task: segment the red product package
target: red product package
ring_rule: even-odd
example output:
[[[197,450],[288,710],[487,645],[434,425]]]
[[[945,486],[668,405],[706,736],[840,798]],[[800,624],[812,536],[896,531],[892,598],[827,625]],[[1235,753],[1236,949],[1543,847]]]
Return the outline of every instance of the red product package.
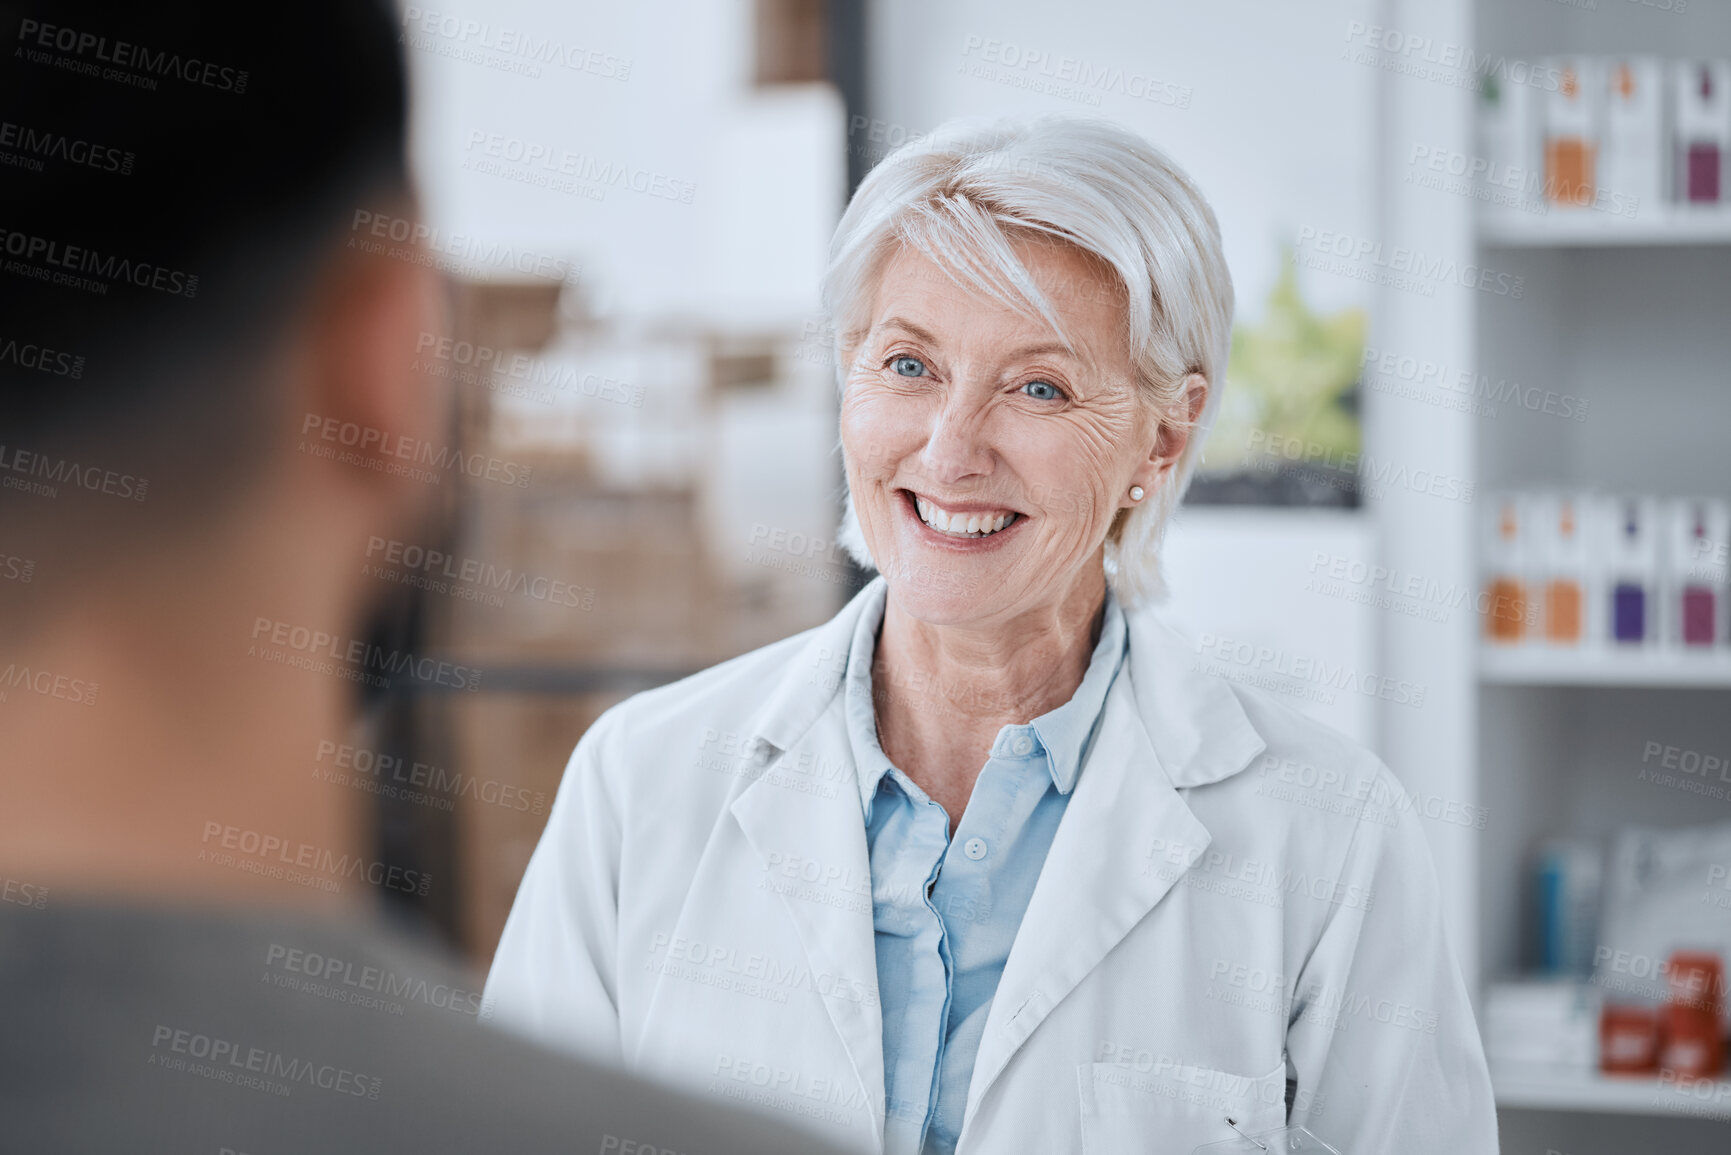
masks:
[[[1689,1079],[1717,1078],[1724,1066],[1724,1044],[1722,1022],[1725,987],[1724,964],[1718,955],[1708,952],[1680,951],[1673,953],[1667,966],[1669,997],[1661,1013],[1659,1067]]]

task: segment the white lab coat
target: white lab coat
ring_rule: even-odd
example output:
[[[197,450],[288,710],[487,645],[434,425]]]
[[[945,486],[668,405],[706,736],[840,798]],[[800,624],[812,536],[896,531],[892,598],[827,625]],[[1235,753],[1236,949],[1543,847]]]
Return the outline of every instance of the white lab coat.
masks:
[[[1463,984],[1443,935],[1435,873],[1414,813],[1389,771],[1362,747],[1261,693],[1196,671],[1196,649],[1149,613],[1129,614],[1129,651],[1002,974],[973,1070],[957,1153],[1188,1152],[1234,1136],[1226,1117],[1253,1134],[1288,1122],[1302,1123],[1347,1155],[1475,1155],[1497,1150],[1492,1089]],[[839,680],[861,606],[858,598],[827,624],[623,703],[603,716],[578,744],[510,915],[486,987],[483,1015],[550,1043],[765,1110],[865,1152],[882,1151],[885,1086],[868,853]]]

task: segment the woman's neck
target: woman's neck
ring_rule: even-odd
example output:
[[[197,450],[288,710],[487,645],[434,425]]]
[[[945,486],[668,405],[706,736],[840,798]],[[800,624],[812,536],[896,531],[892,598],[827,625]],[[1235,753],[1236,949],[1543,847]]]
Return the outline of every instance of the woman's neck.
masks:
[[[892,592],[886,600],[884,618],[873,661],[873,696],[880,743],[889,760],[945,808],[954,829],[1002,726],[1027,723],[1069,701],[1085,676],[1103,619],[1104,577],[1095,573],[1092,581],[1078,581],[1061,598],[1013,616],[977,625],[934,625],[902,613]]]

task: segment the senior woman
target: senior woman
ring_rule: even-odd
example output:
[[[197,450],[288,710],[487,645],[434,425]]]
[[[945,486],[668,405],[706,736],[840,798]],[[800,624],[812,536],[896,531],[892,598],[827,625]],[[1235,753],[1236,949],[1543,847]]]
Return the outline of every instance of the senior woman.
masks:
[[[837,229],[824,296],[837,330],[849,550],[880,573],[831,623],[619,705],[579,742],[501,939],[483,1012],[545,1041],[791,1117],[869,1152],[1177,1152],[1300,1123],[1348,1155],[1495,1151],[1495,1112],[1476,1028],[1442,929],[1434,870],[1400,786],[1370,753],[1258,692],[1190,672],[1190,648],[1144,610],[1159,593],[1158,546],[1221,395],[1233,294],[1214,217],[1192,181],[1142,139],[1102,121],[1054,120],[986,127],[950,126],[888,157],[862,184]]]

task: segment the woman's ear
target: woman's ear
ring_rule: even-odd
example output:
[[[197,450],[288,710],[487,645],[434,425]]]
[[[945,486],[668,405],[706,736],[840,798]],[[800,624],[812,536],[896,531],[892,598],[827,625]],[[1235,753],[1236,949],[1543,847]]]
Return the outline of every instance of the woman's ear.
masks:
[[[1181,383],[1171,411],[1182,416],[1155,416],[1158,427],[1150,453],[1139,465],[1131,483],[1141,487],[1151,494],[1156,486],[1165,482],[1185,451],[1206,405],[1209,387],[1206,377],[1200,373],[1191,373]]]

